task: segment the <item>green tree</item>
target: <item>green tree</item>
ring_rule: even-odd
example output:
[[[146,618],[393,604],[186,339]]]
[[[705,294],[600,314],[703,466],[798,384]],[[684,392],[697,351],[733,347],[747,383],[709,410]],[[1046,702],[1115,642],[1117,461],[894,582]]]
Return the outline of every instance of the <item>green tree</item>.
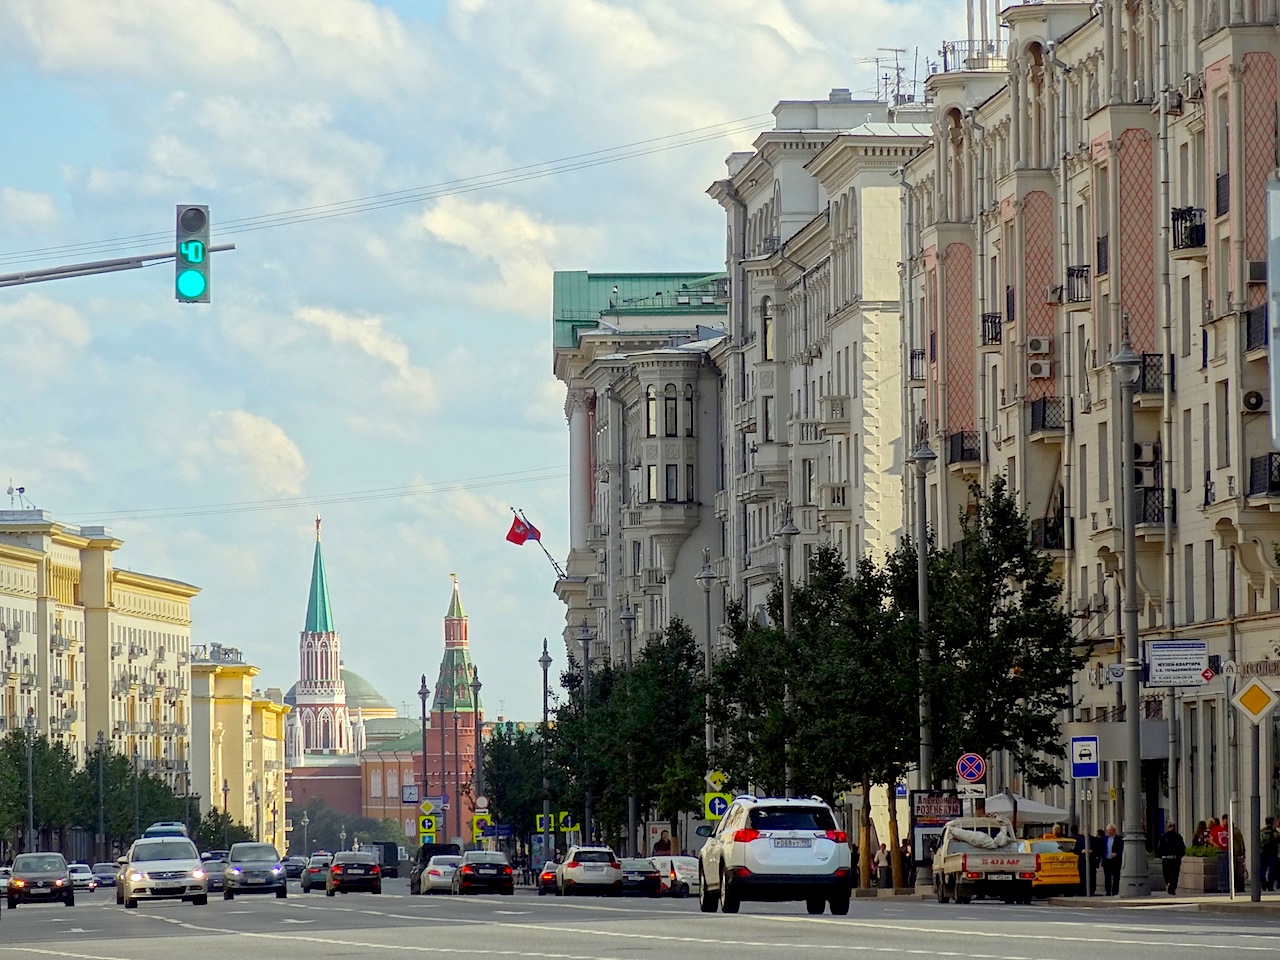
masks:
[[[526,837],[535,831],[537,815],[542,812],[543,742],[530,730],[505,729],[499,724],[484,745],[484,782],[494,822],[511,826],[517,836]]]

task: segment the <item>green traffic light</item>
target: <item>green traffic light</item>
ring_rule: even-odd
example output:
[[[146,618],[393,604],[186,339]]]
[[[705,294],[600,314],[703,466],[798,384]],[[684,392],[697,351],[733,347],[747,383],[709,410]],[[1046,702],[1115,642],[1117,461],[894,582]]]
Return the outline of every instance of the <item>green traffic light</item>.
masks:
[[[194,299],[203,295],[207,287],[207,280],[201,271],[188,269],[178,274],[176,282],[176,286],[179,296],[189,299]]]

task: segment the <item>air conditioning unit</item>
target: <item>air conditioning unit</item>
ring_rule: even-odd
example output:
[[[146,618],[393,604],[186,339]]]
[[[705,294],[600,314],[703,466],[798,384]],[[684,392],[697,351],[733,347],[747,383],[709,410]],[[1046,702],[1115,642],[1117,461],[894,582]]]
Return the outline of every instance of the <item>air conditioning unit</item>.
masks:
[[[1183,111],[1183,94],[1177,90],[1173,90],[1168,93],[1167,107],[1167,111],[1172,114],[1181,114]]]
[[[1052,365],[1051,361],[1045,360],[1031,360],[1028,364],[1028,379],[1043,379],[1052,377]]]
[[[1136,488],[1153,488],[1157,485],[1156,480],[1156,472],[1154,466],[1141,466],[1135,468],[1134,481]]]
[[[1031,336],[1027,338],[1027,346],[1026,351],[1030,356],[1051,354],[1052,342],[1051,336]]]
[[[1091,412],[1092,406],[1092,397],[1090,392],[1084,392],[1079,395],[1077,408],[1080,413],[1087,413]]]
[[[1185,101],[1199,101],[1203,99],[1204,94],[1202,81],[1199,75],[1192,75],[1188,74],[1184,79],[1178,90]]]
[[[1054,285],[1052,284],[1047,287],[1045,295],[1045,303],[1051,305],[1062,304],[1064,289],[1062,285]]]
[[[1154,464],[1157,458],[1156,445],[1154,442],[1134,442],[1134,451],[1135,463],[1140,464]]]
[[[1246,391],[1242,398],[1243,411],[1252,413],[1263,412],[1266,406],[1266,400],[1263,394],[1258,391]]]
[[[1247,265],[1248,269],[1248,278],[1247,282],[1251,284],[1265,284],[1267,281],[1267,264],[1265,260],[1250,260]]]

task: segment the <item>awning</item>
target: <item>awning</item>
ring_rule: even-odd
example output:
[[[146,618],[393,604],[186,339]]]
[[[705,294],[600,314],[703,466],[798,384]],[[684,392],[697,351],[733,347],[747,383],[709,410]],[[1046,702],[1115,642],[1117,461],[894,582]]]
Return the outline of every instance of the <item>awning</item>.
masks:
[[[1065,809],[1044,804],[1015,794],[1012,799],[1016,802],[1016,817],[1019,824],[1031,823],[1040,824],[1049,824],[1068,821],[1068,813]],[[985,802],[985,809],[988,814],[1014,816],[1014,804],[1007,793],[1001,793],[987,798]]]

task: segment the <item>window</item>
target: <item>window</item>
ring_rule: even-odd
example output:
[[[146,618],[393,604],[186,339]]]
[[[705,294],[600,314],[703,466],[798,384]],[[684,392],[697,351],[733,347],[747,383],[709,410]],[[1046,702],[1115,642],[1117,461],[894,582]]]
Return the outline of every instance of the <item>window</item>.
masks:
[[[694,390],[693,385],[686,385],[684,392],[685,408],[685,437],[693,437],[695,434],[694,426],[695,420],[695,413]]]
[[[640,541],[632,541],[632,575],[640,575],[642,567],[642,545]]]
[[[1231,460],[1231,447],[1230,434],[1231,412],[1229,405],[1229,380],[1221,380],[1216,385],[1218,420],[1215,433],[1217,441],[1217,467],[1222,468],[1229,467]]]
[[[686,501],[691,502],[696,502],[695,487],[695,469],[693,464],[686,464]]]
[[[658,500],[658,466],[655,464],[649,464],[646,469],[647,473],[646,498],[650,502]]]
[[[382,787],[381,772],[375,769],[370,772],[370,794],[372,798],[381,798],[382,794]]]
[[[775,325],[772,313],[772,301],[767,297],[762,300],[761,307],[761,359],[765,361],[771,361],[775,359]]]
[[[1215,602],[1216,598],[1214,541],[1212,539],[1204,541],[1205,569],[1205,620],[1215,620]]]
[[[677,390],[674,384],[667,384],[664,393],[664,430],[665,436],[670,437],[678,436],[678,413]]]
[[[803,498],[802,503],[807,505],[815,503],[815,483],[816,479],[815,460],[805,458],[802,462],[802,488]]]
[[[1109,443],[1109,432],[1107,423],[1099,423],[1098,428],[1098,446],[1099,454],[1098,459],[1099,501],[1105,501],[1109,499],[1109,465],[1111,453]]]
[[[656,389],[652,384],[646,389],[645,413],[646,431],[645,435],[648,437],[657,437],[657,398]]]
[[[665,471],[665,494],[664,499],[668,502],[677,502],[679,498],[678,480],[679,474],[679,468],[677,464],[667,464]]]
[[[772,396],[764,396],[762,400],[763,438],[767,443],[775,440],[776,415],[776,398]]]
[[[1185,623],[1190,624],[1196,621],[1194,598],[1195,581],[1194,544],[1185,544],[1184,549],[1184,585],[1183,596]]]

